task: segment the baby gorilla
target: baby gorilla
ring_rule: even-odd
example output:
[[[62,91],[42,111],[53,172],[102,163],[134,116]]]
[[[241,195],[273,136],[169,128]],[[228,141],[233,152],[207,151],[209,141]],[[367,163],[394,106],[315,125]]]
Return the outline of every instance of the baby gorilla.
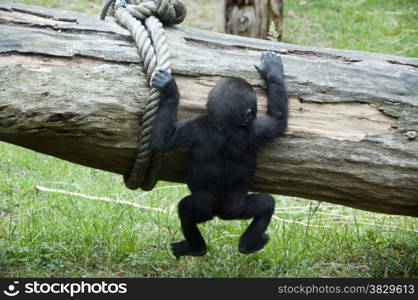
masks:
[[[268,241],[268,237],[265,233],[274,211],[275,202],[272,196],[264,193],[256,194],[247,194],[252,184],[255,171],[257,154],[261,145],[283,134],[287,128],[288,108],[288,97],[283,78],[283,65],[280,57],[271,52],[263,52],[261,64],[255,66],[268,85],[268,110],[267,115],[257,118],[257,98],[252,86],[240,78],[230,77],[221,79],[209,94],[206,113],[187,120],[177,120],[177,112],[179,100],[178,88],[172,76],[164,70],[158,70],[152,80],[152,86],[160,90],[160,104],[154,124],[151,139],[151,147],[157,151],[167,151],[175,149],[184,149],[188,151],[187,170],[187,184],[192,194],[179,201],[178,210],[182,231],[186,239],[171,244],[174,255],[178,258],[185,255],[202,256],[207,252],[206,244],[196,225],[212,219],[215,215],[224,220],[245,219],[254,219],[239,240],[239,252],[247,254],[262,249]]]

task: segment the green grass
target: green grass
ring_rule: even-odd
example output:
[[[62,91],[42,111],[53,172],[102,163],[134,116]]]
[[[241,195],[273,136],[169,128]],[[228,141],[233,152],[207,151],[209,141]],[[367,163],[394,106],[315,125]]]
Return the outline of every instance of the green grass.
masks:
[[[182,237],[174,205],[189,192],[184,186],[173,183],[162,183],[151,193],[131,192],[124,187],[120,176],[79,166],[0,142],[0,276],[80,277],[85,276],[101,277],[105,276],[178,277],[376,277],[418,277],[418,219],[371,213],[329,204],[278,196],[276,218],[269,227],[270,241],[265,250],[246,256],[237,253],[237,240],[249,222],[216,220],[200,226],[209,244],[209,254],[204,258],[189,258],[176,261],[169,252],[169,243]],[[401,55],[417,56],[416,1],[325,1],[286,1],[286,41],[301,44],[382,52]],[[114,199],[131,201],[143,205],[167,209],[169,213],[160,213],[148,210],[139,210],[131,206],[84,199],[71,196],[35,191],[36,185]],[[198,11],[201,5],[216,7],[216,2],[187,0],[190,8],[187,25],[219,30],[219,24],[210,27],[211,21],[220,17],[213,13],[205,15]],[[41,1],[33,0],[20,2],[92,12],[100,11],[101,1]],[[359,12],[351,16],[350,12]]]
[[[216,220],[201,227],[209,242],[210,252],[206,258],[189,258],[176,261],[170,254],[169,243],[181,237],[174,204],[187,194],[187,189],[181,185],[162,182],[154,192],[144,194],[127,190],[119,176],[83,167],[2,143],[0,147],[0,276],[107,276],[186,277],[192,276],[215,277],[282,276],[286,277],[313,276],[417,276],[418,231],[416,219],[370,213],[328,204],[277,196],[277,211],[276,216],[287,221],[274,220],[269,229],[271,240],[267,247],[259,253],[247,256],[240,255],[237,250],[237,241],[248,222],[237,221],[231,222]],[[128,200],[143,205],[168,209],[168,213],[141,210],[128,206],[36,191],[36,185],[122,200]],[[318,227],[303,226],[300,222]],[[394,226],[398,229],[384,226]]]
[[[410,0],[350,0],[346,1],[336,0],[309,0],[299,1],[285,1],[285,42],[306,45],[355,50],[359,50],[403,56],[418,57],[418,1]]]

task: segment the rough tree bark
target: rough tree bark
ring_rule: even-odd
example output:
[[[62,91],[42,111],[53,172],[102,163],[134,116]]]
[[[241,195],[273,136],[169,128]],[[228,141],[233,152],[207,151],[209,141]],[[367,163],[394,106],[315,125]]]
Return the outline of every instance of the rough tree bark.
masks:
[[[270,31],[270,26],[273,25],[279,40],[283,40],[283,0],[224,0],[224,28],[226,33],[243,36],[256,38],[267,39]]]
[[[259,61],[262,49],[282,53],[286,81],[290,95],[290,124],[286,136],[267,145],[260,154],[253,190],[320,200],[378,212],[418,216],[418,73],[418,60],[363,52],[310,48],[208,32],[182,27],[167,28],[169,47],[172,54],[173,70],[182,95],[179,117],[184,118],[203,111],[208,91],[221,76],[240,76],[253,84],[259,95],[260,114],[265,113],[266,101],[263,83],[253,66]],[[137,52],[129,32],[120,27],[110,18],[103,22],[92,15],[0,2],[0,140],[18,145],[87,166],[121,174],[129,169],[135,153],[139,128],[138,121],[148,89]],[[167,153],[165,158],[163,180],[184,181],[183,167],[184,152]]]

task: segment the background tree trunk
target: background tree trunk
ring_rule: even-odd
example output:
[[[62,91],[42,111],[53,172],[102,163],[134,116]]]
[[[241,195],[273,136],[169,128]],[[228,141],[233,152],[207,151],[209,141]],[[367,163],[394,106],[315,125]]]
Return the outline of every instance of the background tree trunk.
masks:
[[[231,34],[256,38],[267,39],[272,25],[279,40],[283,40],[283,0],[224,0],[224,14],[225,32]]]
[[[171,27],[166,30],[173,64],[172,68],[182,96],[178,118],[185,118],[204,111],[208,92],[221,76],[240,76],[254,86],[258,94],[260,115],[266,112],[265,85],[252,65],[259,62],[261,51],[268,50],[281,53],[284,65],[286,83],[291,97],[289,127],[286,136],[266,145],[260,153],[253,190],[320,200],[378,212],[418,216],[418,83],[418,60],[363,52],[312,48],[214,33],[182,27]],[[18,145],[87,166],[121,174],[129,170],[135,154],[139,129],[138,118],[142,115],[148,87],[137,51],[129,32],[118,25],[110,18],[103,22],[93,15],[0,2],[0,140]],[[184,183],[184,152],[172,152],[165,155],[162,179]]]

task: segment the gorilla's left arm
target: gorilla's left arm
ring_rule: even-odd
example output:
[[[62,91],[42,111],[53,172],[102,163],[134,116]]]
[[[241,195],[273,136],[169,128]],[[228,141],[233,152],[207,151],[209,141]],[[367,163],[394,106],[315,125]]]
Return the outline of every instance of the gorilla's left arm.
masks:
[[[160,91],[160,102],[156,117],[153,123],[150,145],[155,151],[167,151],[179,148],[187,149],[193,144],[194,140],[198,133],[194,133],[197,129],[196,118],[177,121],[177,114],[179,99],[180,95],[175,81],[171,74],[164,70],[158,70],[155,74],[152,80],[151,85]]]

